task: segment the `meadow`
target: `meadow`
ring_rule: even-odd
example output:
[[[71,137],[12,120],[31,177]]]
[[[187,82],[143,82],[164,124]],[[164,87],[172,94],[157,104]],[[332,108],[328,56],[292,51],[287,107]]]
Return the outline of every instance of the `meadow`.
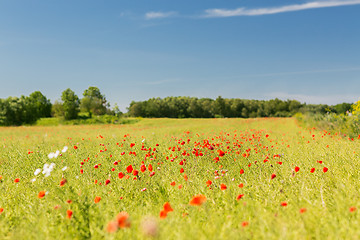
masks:
[[[359,190],[359,156],[360,150],[359,139],[315,129],[301,128],[294,118],[259,118],[255,119],[144,119],[133,124],[123,125],[105,125],[0,127],[0,239],[252,239],[360,239]]]

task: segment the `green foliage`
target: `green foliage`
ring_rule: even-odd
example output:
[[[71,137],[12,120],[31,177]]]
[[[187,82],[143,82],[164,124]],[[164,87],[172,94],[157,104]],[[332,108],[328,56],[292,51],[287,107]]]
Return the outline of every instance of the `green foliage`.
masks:
[[[258,100],[232,99],[225,99],[220,96],[215,100],[207,98],[183,97],[167,97],[163,99],[159,98],[152,98],[146,101],[138,102],[132,101],[128,109],[128,115],[136,117],[157,117],[180,118],[203,118],[226,117],[240,117],[244,118],[267,117],[287,117],[291,116],[297,112],[303,109],[306,105],[294,100],[283,101],[278,99],[268,101]]]
[[[83,94],[83,98],[81,100],[81,104],[80,106],[81,110],[88,113],[90,117],[93,115],[104,115],[107,111],[108,105],[105,97],[100,91],[97,87],[89,87],[89,88],[85,90]]]
[[[50,116],[52,106],[50,102],[40,91],[32,92],[29,97],[21,96],[20,98],[16,97],[9,97],[6,99],[0,99],[0,125],[7,126],[13,125],[32,124],[38,119],[42,117],[46,117]]]
[[[69,88],[62,92],[61,100],[62,98],[62,107],[64,115],[65,120],[68,120],[75,119],[78,117],[80,101],[77,95]]]

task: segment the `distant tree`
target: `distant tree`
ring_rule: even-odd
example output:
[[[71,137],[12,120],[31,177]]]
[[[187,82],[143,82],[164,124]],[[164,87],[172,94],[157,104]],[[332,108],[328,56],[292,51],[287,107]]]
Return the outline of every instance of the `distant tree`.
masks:
[[[49,99],[47,99],[40,91],[36,91],[32,93],[31,93],[27,99],[28,104],[33,108],[33,112],[34,111],[37,118],[48,117],[52,116],[51,115],[51,111],[52,105]]]
[[[352,104],[348,103],[340,103],[342,104],[337,104],[333,106],[333,108],[337,114],[344,114],[348,111],[351,111],[352,107]]]
[[[60,100],[56,100],[52,106],[51,115],[54,117],[64,117],[64,111],[62,102]]]
[[[62,106],[64,114],[64,117],[66,120],[75,119],[78,117],[79,109],[80,102],[78,96],[69,88],[62,92],[62,98],[61,96],[62,102]]]
[[[117,103],[115,103],[113,108],[112,111],[115,116],[119,117],[123,115],[123,114],[120,110],[119,105],[118,107]]]
[[[97,87],[89,87],[88,89],[84,91],[83,96],[81,100],[81,110],[88,113],[91,118],[93,114],[96,115],[104,115],[107,111],[108,105],[105,97],[100,91]]]

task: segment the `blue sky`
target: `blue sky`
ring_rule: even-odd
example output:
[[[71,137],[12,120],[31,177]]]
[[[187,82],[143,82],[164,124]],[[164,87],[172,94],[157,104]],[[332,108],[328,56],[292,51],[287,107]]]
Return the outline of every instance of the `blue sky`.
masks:
[[[240,98],[251,99],[269,99],[277,97],[283,99],[296,99],[302,102],[332,104],[358,101],[360,93],[360,0],[317,0],[313,1],[291,0],[284,1],[272,0],[191,0],[172,1],[168,0],[133,0],[129,1],[113,0],[75,0],[71,1],[57,0],[0,0],[0,97],[28,95],[37,89],[53,101],[59,99],[63,90],[70,87],[80,97],[89,86],[97,86],[113,106],[116,102],[124,112],[131,101],[145,100],[152,97],[180,96]]]

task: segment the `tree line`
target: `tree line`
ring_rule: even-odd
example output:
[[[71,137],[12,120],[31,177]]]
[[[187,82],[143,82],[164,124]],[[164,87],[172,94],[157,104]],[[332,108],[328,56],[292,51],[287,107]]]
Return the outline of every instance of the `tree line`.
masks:
[[[179,97],[153,98],[143,101],[132,101],[128,109],[128,115],[134,117],[151,117],[156,118],[160,117],[177,118],[196,118],[233,117],[245,118],[268,117],[289,117],[298,112],[307,113],[321,113],[323,114],[327,112],[344,113],[351,108],[351,104],[347,103],[339,104],[332,106],[321,104],[303,104],[295,100],[288,100],[284,101],[279,99],[265,100],[251,100],[235,98],[227,99],[220,96],[217,99],[189,97]]]
[[[108,114],[111,115],[117,115],[122,114],[116,104],[112,111],[109,109],[110,105],[106,100],[105,95],[103,95],[97,87],[90,87],[85,90],[81,99],[69,88],[63,91],[61,96],[61,100],[57,100],[53,105],[40,91],[35,91],[28,96],[14,97],[9,97],[5,99],[0,99],[0,126],[16,126],[24,124],[34,124],[39,118],[54,117],[60,117],[66,120],[76,119],[80,117],[91,118],[94,114],[95,116]],[[79,113],[83,113],[81,117]]]
[[[266,100],[251,100],[235,98],[229,99],[219,96],[215,100],[210,98],[182,97],[153,98],[143,101],[132,101],[125,116],[136,117],[147,117],[158,118],[162,117],[173,118],[203,118],[226,117],[252,118],[259,117],[289,117],[298,112],[305,113],[318,113],[323,114],[327,112],[331,112],[340,114],[344,113],[351,108],[351,104],[347,103],[338,104],[333,106],[318,104],[303,104],[295,100],[282,100],[278,99]],[[5,99],[0,99],[0,126],[7,126],[27,124],[34,124],[39,118],[58,117],[66,120],[79,119],[86,119],[102,115],[111,115],[122,116],[121,112],[116,104],[113,109],[110,109],[110,105],[105,97],[97,87],[90,87],[84,91],[81,99],[69,88],[62,92],[61,99],[56,101],[52,104],[40,91],[35,91],[28,96],[14,97],[9,97]]]

